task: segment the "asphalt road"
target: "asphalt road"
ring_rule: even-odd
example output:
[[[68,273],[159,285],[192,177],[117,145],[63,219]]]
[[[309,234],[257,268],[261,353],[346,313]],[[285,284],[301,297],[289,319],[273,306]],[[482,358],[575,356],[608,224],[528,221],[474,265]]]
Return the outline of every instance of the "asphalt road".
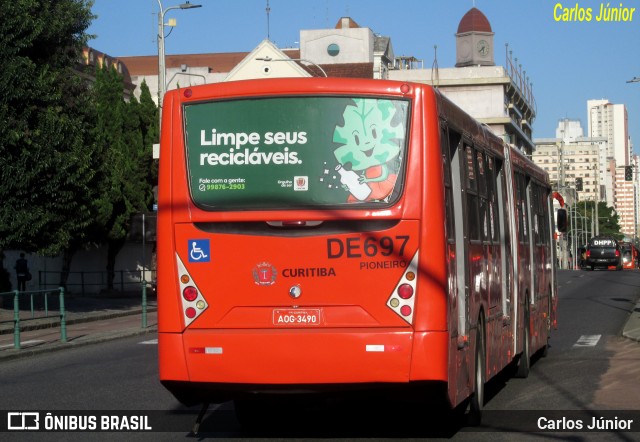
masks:
[[[443,429],[438,417],[416,416],[403,404],[371,396],[359,401],[333,401],[329,407],[312,404],[300,409],[282,408],[283,422],[302,422],[294,429],[281,424],[271,433],[247,433],[240,428],[230,403],[212,406],[201,428],[201,438],[236,438],[269,436],[272,440],[285,437],[354,439],[363,438],[422,438],[441,437],[447,440],[541,440],[557,438],[579,440],[640,440],[640,433],[591,432],[569,433],[514,434],[523,421],[528,424],[546,416],[572,417],[573,410],[587,410],[590,415],[607,417],[607,410],[633,410],[640,417],[640,343],[620,337],[621,330],[640,293],[640,271],[594,272],[566,271],[560,273],[559,329],[552,333],[551,347],[547,357],[536,360],[527,379],[513,379],[508,371],[489,384],[486,414],[490,432],[479,432],[457,425]],[[134,433],[11,433],[11,440],[173,440],[187,438],[198,408],[186,410],[159,384],[157,373],[157,345],[153,334],[140,336],[0,363],[0,410],[37,410],[41,412],[65,410],[77,414],[100,414],[100,410],[148,414],[168,432]],[[190,411],[186,416],[170,414],[171,411]],[[299,421],[301,409],[306,419]]]

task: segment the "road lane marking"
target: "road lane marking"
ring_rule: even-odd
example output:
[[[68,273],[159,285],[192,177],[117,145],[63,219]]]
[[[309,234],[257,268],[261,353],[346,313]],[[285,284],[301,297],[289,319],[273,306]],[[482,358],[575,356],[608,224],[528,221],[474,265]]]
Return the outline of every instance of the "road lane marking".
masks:
[[[19,344],[22,346],[40,343],[45,341],[43,340],[26,340],[28,341],[23,341]],[[0,348],[5,348],[14,347],[14,344],[7,344],[3,345],[0,345]]]
[[[596,346],[599,341],[601,337],[601,335],[582,335],[578,340],[573,346],[576,347],[592,347]]]
[[[157,345],[158,343],[158,339],[154,339],[152,340],[144,341],[139,343],[139,344],[148,345]]]

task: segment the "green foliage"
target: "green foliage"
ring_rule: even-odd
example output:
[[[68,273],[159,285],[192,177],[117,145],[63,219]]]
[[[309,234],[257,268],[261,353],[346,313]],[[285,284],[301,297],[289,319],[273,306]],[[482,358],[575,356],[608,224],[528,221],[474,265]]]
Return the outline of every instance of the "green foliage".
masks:
[[[125,239],[130,227],[130,221],[134,213],[145,210],[151,192],[144,163],[145,155],[142,131],[140,127],[139,106],[136,100],[126,103],[123,98],[123,85],[122,76],[113,69],[104,67],[96,72],[96,81],[93,91],[97,111],[96,130],[97,144],[95,154],[101,160],[98,172],[100,176],[100,191],[95,203],[99,229],[103,232],[105,241],[121,241]]]
[[[612,236],[619,240],[623,238],[620,228],[618,215],[612,207],[607,206],[605,202],[598,202],[598,224],[599,234]],[[595,206],[593,201],[578,202],[576,206],[577,229],[592,232],[592,223],[595,218]],[[584,236],[581,231],[575,233],[577,238],[583,238]],[[589,232],[587,239],[592,236]]]
[[[143,135],[143,141],[145,152],[145,166],[148,171],[148,181],[152,187],[157,186],[158,176],[158,161],[153,159],[153,144],[159,143],[160,137],[159,114],[158,108],[153,100],[149,89],[144,79],[141,85],[140,104],[140,110],[139,114],[141,127]]]
[[[69,72],[80,58],[81,49],[87,38],[86,31],[92,18],[90,8],[91,2],[76,0],[59,0],[55,2],[40,0],[2,1],[0,3],[0,55],[3,61],[3,68],[0,72],[0,196],[0,248],[13,248],[50,255],[59,253],[81,239],[84,231],[91,221],[91,212],[85,204],[91,196],[91,185],[95,175],[88,163],[93,149],[90,125],[91,109],[86,85]]]
[[[113,69],[98,69],[94,85],[75,74],[81,67],[78,63],[89,36],[85,33],[93,18],[91,12],[92,0],[0,0],[0,53],[4,66],[0,73],[0,223],[0,249],[18,249],[47,256],[60,255],[70,258],[75,250],[95,243],[124,244],[133,214],[149,208],[152,202],[152,188],[157,177],[151,155],[151,145],[158,141],[157,110],[145,83],[141,88],[141,103],[134,99],[128,104],[123,98],[123,78]]]

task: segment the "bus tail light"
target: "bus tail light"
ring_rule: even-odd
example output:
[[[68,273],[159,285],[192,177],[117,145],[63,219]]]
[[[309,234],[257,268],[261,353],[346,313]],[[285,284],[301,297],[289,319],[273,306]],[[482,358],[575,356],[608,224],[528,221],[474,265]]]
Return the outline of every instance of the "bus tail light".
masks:
[[[409,265],[405,270],[404,274],[391,294],[387,301],[387,306],[393,310],[397,314],[408,323],[411,324],[413,319],[415,300],[416,283],[417,277],[418,252],[416,252]]]
[[[198,292],[196,288],[192,286],[187,286],[189,287],[184,288],[182,292],[183,296],[186,301],[191,302],[195,301],[198,295]]]
[[[193,321],[207,309],[208,305],[201,292],[191,277],[179,256],[176,254],[177,269],[178,269],[181,298],[183,317],[186,326],[190,325]]]

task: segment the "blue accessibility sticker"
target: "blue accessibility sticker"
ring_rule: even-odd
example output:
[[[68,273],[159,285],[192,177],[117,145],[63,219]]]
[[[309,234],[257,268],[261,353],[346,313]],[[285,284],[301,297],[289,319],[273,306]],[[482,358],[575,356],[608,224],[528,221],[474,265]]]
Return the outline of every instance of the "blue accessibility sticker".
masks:
[[[189,239],[189,262],[210,262],[210,241],[207,239]]]

